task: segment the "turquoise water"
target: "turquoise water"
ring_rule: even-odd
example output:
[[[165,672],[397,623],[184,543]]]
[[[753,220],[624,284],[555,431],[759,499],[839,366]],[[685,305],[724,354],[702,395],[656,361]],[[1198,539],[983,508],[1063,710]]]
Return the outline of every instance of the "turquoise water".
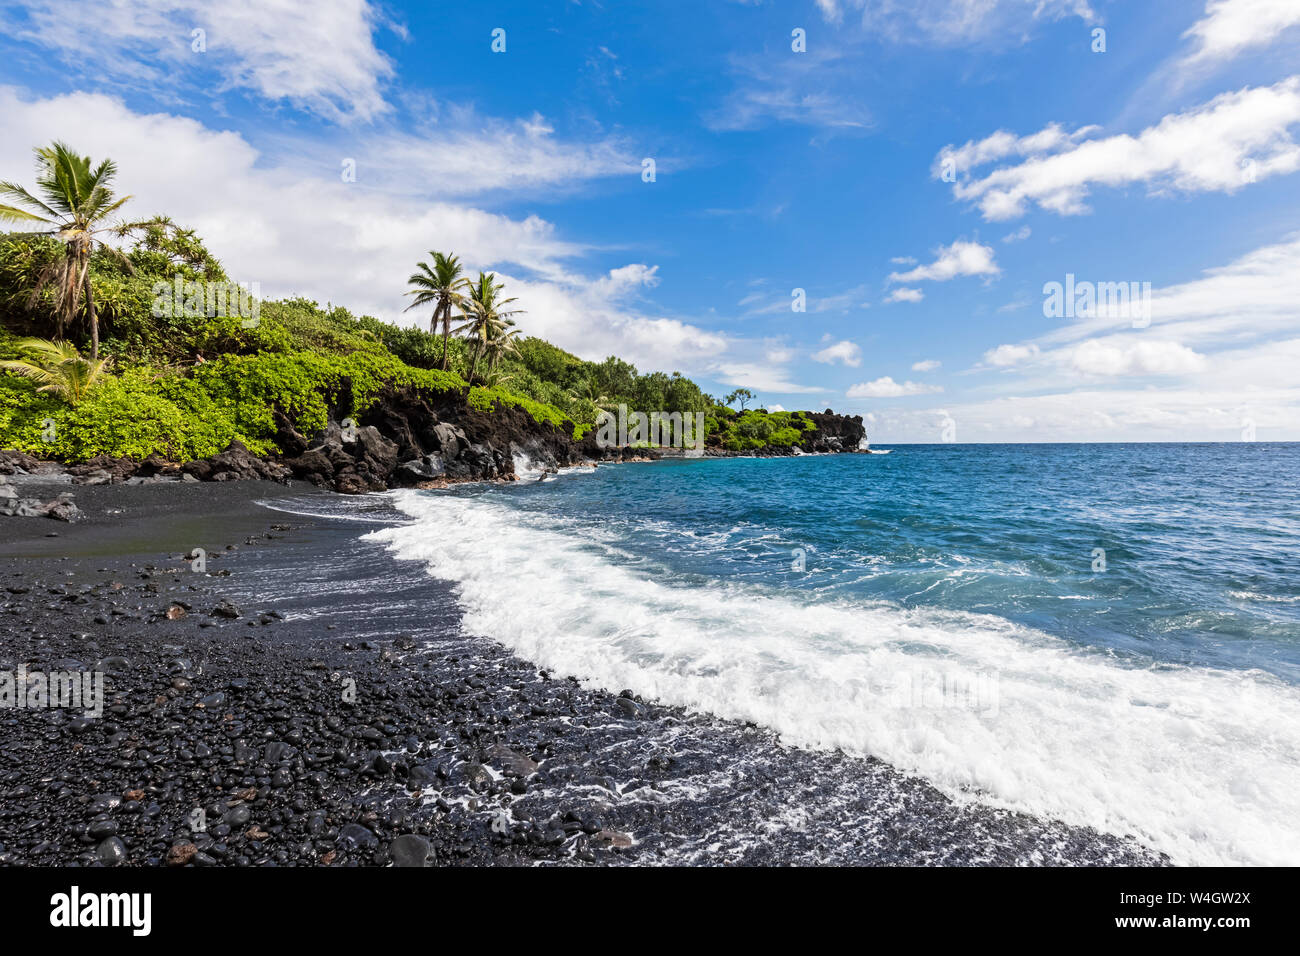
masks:
[[[1135,837],[1185,863],[1300,863],[1300,444],[898,446],[890,454],[677,461],[604,466],[513,483],[391,495],[408,522],[374,533],[399,558],[423,561],[431,574],[453,582],[466,627],[561,675],[772,728],[789,745],[874,756],[926,779],[955,799],[970,799]]]
[[[507,494],[517,506],[616,530],[639,566],[655,565],[671,579],[742,581],[825,596],[884,599],[905,606],[994,613],[1062,638],[1156,661],[1268,670],[1292,682],[1300,681],[1300,444],[1241,443],[1181,445],[902,445],[889,455],[659,462],[655,465],[601,470],[581,481],[511,488]],[[793,571],[798,548],[803,550],[803,572]]]

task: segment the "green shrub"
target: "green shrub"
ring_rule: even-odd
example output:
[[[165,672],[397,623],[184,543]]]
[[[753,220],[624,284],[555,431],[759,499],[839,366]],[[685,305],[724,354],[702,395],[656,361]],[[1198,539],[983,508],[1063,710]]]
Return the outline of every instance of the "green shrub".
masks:
[[[55,454],[52,445],[44,440],[43,435],[46,431],[45,420],[53,420],[57,431],[58,420],[67,409],[66,405],[51,396],[37,392],[35,383],[12,375],[0,374],[0,435],[4,436],[3,446],[47,458]]]
[[[0,433],[5,435],[5,446],[46,458],[80,462],[102,454],[143,458],[155,453],[179,462],[220,452],[238,432],[234,425],[211,399],[176,403],[146,369],[132,369],[120,376],[109,376],[96,385],[76,409],[37,393],[29,384],[10,376],[0,377]],[[46,440],[46,422],[52,422],[53,440]],[[264,443],[253,449],[261,453],[271,450]]]
[[[558,428],[563,428],[567,418],[559,409],[501,389],[476,386],[470,389],[468,399],[470,406],[484,412],[493,412],[494,405],[519,407],[526,411],[538,424],[550,424]]]
[[[172,460],[185,460],[217,453],[229,439],[232,430],[229,421],[207,419],[190,414],[160,394],[154,381],[145,370],[131,370],[121,376],[109,378],[95,388],[76,409],[69,409],[59,420],[58,437],[54,444],[57,457],[68,460],[84,460],[102,454],[143,458],[155,453]]]
[[[590,364],[544,340],[533,337],[525,337],[516,342],[517,356],[512,363],[527,371],[538,380],[553,383],[561,390],[571,390],[589,376],[587,368]]]
[[[815,424],[800,412],[777,412],[769,413],[762,409],[746,411],[729,419],[711,419],[708,424],[723,433],[722,443],[725,448],[738,451],[754,450],[770,446],[795,446],[805,440],[805,432],[816,428]]]
[[[294,348],[343,355],[347,355],[359,351],[378,353],[386,351],[379,335],[363,320],[355,318],[346,308],[334,307],[324,310],[311,300],[296,298],[261,303],[260,317],[261,324],[283,328]]]
[[[46,236],[25,236],[21,234],[7,234],[0,237],[0,314],[10,324],[33,323],[25,329],[45,336],[53,333],[54,326],[52,311],[53,290],[47,287],[39,298],[35,306],[30,306],[31,291],[41,273],[62,255],[62,246],[54,238]]]
[[[393,355],[406,364],[417,369],[441,369],[443,342],[440,334],[435,335],[417,327],[398,327],[369,316],[364,316],[357,320],[360,326],[375,334]],[[448,371],[453,371],[463,378],[467,376],[470,363],[467,343],[462,339],[453,336],[448,339]]]

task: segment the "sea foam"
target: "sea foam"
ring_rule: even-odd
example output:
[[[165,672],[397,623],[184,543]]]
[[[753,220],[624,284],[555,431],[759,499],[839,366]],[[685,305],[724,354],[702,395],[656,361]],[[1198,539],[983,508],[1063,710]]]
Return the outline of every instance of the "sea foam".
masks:
[[[432,575],[454,581],[468,631],[496,639],[539,666],[609,689],[629,688],[652,699],[773,728],[790,745],[872,755],[923,777],[957,800],[974,800],[1138,838],[1184,864],[1300,864],[1300,692],[1263,672],[1128,663],[1105,651],[1081,648],[996,616],[839,599],[831,603],[794,590],[683,579],[628,566],[615,547],[573,523],[487,498],[398,491],[391,501],[414,521],[371,533],[398,557],[423,561]]]

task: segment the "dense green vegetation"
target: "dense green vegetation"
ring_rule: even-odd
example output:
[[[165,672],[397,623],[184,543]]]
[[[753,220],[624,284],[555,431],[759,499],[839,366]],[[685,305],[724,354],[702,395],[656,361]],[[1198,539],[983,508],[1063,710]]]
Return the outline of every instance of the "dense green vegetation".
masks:
[[[455,257],[432,252],[433,264],[420,263],[411,279],[412,308],[428,313],[431,329],[405,328],[304,299],[262,301],[234,283],[196,235],[161,217],[117,226],[107,221],[131,197],[115,198],[110,187],[115,170],[57,145],[37,154],[47,166],[34,195],[15,183],[0,183],[0,196],[20,203],[0,206],[0,218],[43,227],[43,231],[0,234],[0,363],[0,446],[74,462],[101,454],[183,460],[214,455],[236,438],[261,455],[275,451],[273,411],[282,410],[305,434],[324,427],[331,409],[341,416],[363,413],[386,386],[408,386],[434,393],[459,391],[481,411],[510,405],[582,437],[605,408],[706,414],[707,430],[733,451],[794,444],[812,424],[800,413],[735,412],[680,374],[642,373],[616,356],[592,363],[520,331],[501,283],[490,273],[464,278]],[[727,398],[742,408],[754,396],[743,388]],[[117,237],[113,245],[96,237],[106,231]],[[59,340],[43,347],[27,337]]]

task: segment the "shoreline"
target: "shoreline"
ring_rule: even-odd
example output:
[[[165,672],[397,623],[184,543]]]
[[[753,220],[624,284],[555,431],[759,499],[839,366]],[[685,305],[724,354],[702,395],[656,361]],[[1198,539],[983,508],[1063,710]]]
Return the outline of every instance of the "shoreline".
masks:
[[[950,798],[877,760],[789,749],[764,729],[662,705],[539,670],[487,637],[464,634],[452,586],[360,539],[357,520],[396,520],[382,498],[333,496],[307,485],[231,482],[84,487],[98,512],[73,525],[6,518],[4,528],[31,527],[0,560],[0,619],[7,625],[0,669],[70,669],[69,661],[105,670],[109,710],[87,723],[58,710],[11,710],[0,715],[0,862],[7,864],[241,865],[517,864],[1135,864],[1168,863],[1164,855],[1111,835]],[[207,573],[194,573],[181,556],[196,546],[208,551]],[[260,499],[328,516],[305,517],[256,505]],[[193,811],[204,810],[206,831],[189,827]],[[228,601],[240,616],[209,616]],[[347,680],[355,681],[354,701],[343,700]]]
[[[450,474],[436,454],[407,462],[398,469],[386,457],[397,449],[394,444],[377,456],[371,450],[377,442],[387,441],[372,425],[360,441],[343,442],[333,422],[320,446],[345,462],[346,481],[338,479],[327,455],[318,455],[305,464],[275,456],[257,456],[236,441],[213,458],[180,463],[153,456],[144,460],[102,457],[78,463],[39,458],[21,452],[0,450],[0,517],[48,517],[70,523],[79,521],[87,514],[76,503],[84,489],[108,486],[200,485],[219,486],[233,482],[308,488],[320,493],[333,492],[354,496],[400,489],[439,490],[463,484],[494,483],[531,480],[566,469],[594,469],[602,465],[688,460],[810,457],[862,454],[888,455],[890,451],[838,447],[807,451],[795,446],[734,451],[711,447],[696,455],[673,448],[585,448],[577,458],[564,449],[559,456],[534,441],[521,457],[512,453],[520,447],[511,443],[512,456],[497,455],[493,464],[490,445],[485,445],[478,465],[461,474]],[[359,448],[356,460],[344,451],[345,444]],[[353,470],[359,464],[370,478],[357,479]],[[100,496],[90,494],[92,503]]]

